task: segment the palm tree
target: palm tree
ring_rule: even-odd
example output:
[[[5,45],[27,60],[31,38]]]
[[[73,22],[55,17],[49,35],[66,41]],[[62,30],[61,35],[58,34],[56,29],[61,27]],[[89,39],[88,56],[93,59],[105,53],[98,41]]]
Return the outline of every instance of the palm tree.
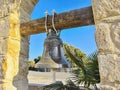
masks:
[[[97,90],[97,88],[96,83],[100,83],[100,77],[98,63],[98,57],[97,59],[98,52],[96,52],[98,51],[94,52],[87,57],[87,60],[90,62],[86,63],[86,65],[88,70],[91,74],[93,82],[92,85],[93,83],[93,85],[96,89]]]
[[[79,90],[79,86],[78,88],[70,79],[68,80],[67,80],[65,85],[60,81],[58,81],[52,84],[46,86],[45,85],[43,90]]]
[[[76,69],[72,71],[73,75],[73,77],[71,77],[74,82],[75,82],[76,86],[83,85],[84,85],[85,88],[89,88],[90,85],[95,86],[93,87],[97,90],[97,88],[96,84],[100,82],[100,78],[99,73],[98,63],[97,52],[95,52],[90,55],[86,58],[83,58],[77,57],[77,54],[75,56],[75,53],[80,53],[79,52],[75,52],[75,49],[73,53],[73,51],[70,51],[69,47],[68,49],[69,46],[66,47],[64,47],[66,51],[67,56],[76,64],[77,69]]]
[[[67,51],[68,49],[70,53],[71,52],[73,56],[74,56],[78,59],[82,58],[80,59],[86,59],[86,54],[81,51],[77,48],[76,48],[73,46],[69,45],[65,43],[64,46],[65,55],[69,62],[71,63],[72,67],[72,68],[76,67],[76,64],[69,55]]]

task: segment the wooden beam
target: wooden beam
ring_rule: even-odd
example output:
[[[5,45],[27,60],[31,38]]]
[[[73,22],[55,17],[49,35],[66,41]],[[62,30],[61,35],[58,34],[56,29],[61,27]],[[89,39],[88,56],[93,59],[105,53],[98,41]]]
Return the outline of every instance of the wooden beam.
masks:
[[[56,29],[60,30],[64,29],[77,27],[89,25],[93,25],[94,23],[92,8],[91,6],[89,7],[83,8],[81,9],[77,9],[72,11],[61,13],[62,14],[55,15],[55,25]],[[45,27],[44,23],[45,21],[45,17],[43,18],[31,21],[24,23],[21,24],[21,34],[26,35],[36,34],[45,32]],[[52,28],[52,20],[51,22],[52,16],[49,16],[48,19],[48,28]]]

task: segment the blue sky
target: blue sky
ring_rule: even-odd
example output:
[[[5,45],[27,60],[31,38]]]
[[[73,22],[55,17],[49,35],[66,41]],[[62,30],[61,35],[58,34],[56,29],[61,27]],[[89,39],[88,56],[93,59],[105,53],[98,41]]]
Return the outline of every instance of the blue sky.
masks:
[[[78,48],[82,51],[87,54],[89,54],[96,50],[97,50],[97,49],[94,36],[95,30],[95,29],[94,25],[90,25],[92,26],[77,27],[79,28],[72,28],[67,30],[63,30],[61,33],[61,38],[63,41],[64,42],[74,46]],[[47,11],[48,11],[51,16],[52,13],[53,8],[57,13],[59,13],[72,10],[81,8],[89,6],[91,6],[91,0],[40,0],[36,6],[35,7],[31,15],[31,19],[34,20],[45,16],[44,12]],[[32,60],[35,58],[39,57],[38,56],[42,55],[43,49],[43,44],[46,37],[46,34],[44,33],[40,34],[31,35],[30,44],[30,46],[29,59]]]

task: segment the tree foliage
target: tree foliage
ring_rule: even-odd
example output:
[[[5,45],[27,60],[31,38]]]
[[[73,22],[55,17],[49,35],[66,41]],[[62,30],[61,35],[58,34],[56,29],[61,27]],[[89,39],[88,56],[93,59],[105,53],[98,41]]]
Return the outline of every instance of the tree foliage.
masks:
[[[35,66],[35,62],[33,61],[28,61],[29,70],[33,70]]]
[[[38,56],[38,57],[33,60],[34,61],[30,60],[28,61],[29,69],[30,70],[34,71],[38,71],[38,68],[36,68],[36,63],[38,63],[40,61],[41,57],[42,56]]]
[[[35,64],[40,61],[41,57],[42,56],[38,56],[38,57],[34,59]]]
[[[79,86],[78,88],[70,79],[68,80],[67,80],[65,85],[60,81],[58,81],[52,84],[46,86],[45,85],[43,90],[79,90]]]
[[[71,48],[70,50],[69,46],[66,46],[64,47],[66,52],[66,56],[70,58],[71,61],[72,59],[72,62],[76,65],[77,69],[73,70],[72,74],[73,73],[72,81],[73,80],[77,86],[82,85],[80,84],[84,85],[85,88],[89,88],[90,84],[91,85],[95,87],[95,89],[97,89],[96,84],[97,83],[101,82],[100,81],[99,71],[98,64],[97,52],[92,53],[92,54],[87,57],[86,56],[84,57],[80,57],[79,54],[81,53],[78,49],[78,52],[75,47],[71,52]]]
[[[61,82],[62,83],[55,83],[45,86],[45,89],[43,90],[81,90],[79,86],[84,85],[84,88],[87,88],[84,90],[88,90],[90,85],[94,87],[96,89],[94,90],[98,90],[97,86],[95,85],[100,82],[100,78],[99,73],[98,63],[97,52],[95,52],[89,55],[90,56],[86,56],[86,54],[85,54],[78,49],[72,46],[70,46],[66,44],[64,44],[65,55],[67,58],[72,64],[76,69],[72,71],[72,77],[67,82],[65,85]]]
[[[84,62],[84,59],[86,59],[86,54],[81,51],[78,48],[75,48],[74,46],[71,46],[71,45],[66,44],[66,43],[64,44],[64,51],[65,51],[65,55],[69,62],[71,63],[72,67],[76,67],[76,64],[79,64],[79,63],[77,63],[78,61],[77,61],[78,59],[82,59],[83,61],[82,62]],[[75,62],[72,60],[73,58],[75,59],[77,59],[77,60],[75,60],[76,62]],[[71,54],[71,57],[70,57],[70,54]],[[76,58],[74,58],[74,55]],[[69,52],[67,50],[69,50]],[[71,52],[71,53],[68,53]],[[72,53],[72,54],[71,53]],[[72,57],[72,58],[71,58]]]

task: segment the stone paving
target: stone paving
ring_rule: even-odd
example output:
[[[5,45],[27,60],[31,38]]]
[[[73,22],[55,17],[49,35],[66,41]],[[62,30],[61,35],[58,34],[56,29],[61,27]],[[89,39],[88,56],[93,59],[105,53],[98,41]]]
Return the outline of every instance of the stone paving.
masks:
[[[29,84],[39,84],[44,85],[52,83],[53,82],[52,78],[53,80],[52,76],[53,77],[51,72],[39,72],[29,71],[28,77],[29,81]],[[64,84],[66,80],[66,79],[70,77],[70,73],[64,72],[56,72],[56,81],[63,81]]]

